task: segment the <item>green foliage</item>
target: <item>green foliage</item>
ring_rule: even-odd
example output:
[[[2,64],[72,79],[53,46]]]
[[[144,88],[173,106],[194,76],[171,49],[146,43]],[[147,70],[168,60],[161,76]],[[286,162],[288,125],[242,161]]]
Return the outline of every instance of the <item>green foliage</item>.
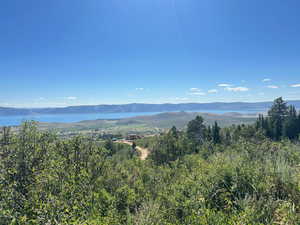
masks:
[[[205,127],[203,119],[201,116],[197,116],[196,118],[188,123],[187,131],[187,135],[190,140],[191,140],[196,144],[200,144],[204,142],[205,136]]]
[[[151,151],[149,158],[143,162],[134,154],[131,146],[116,143],[109,140],[94,140],[80,136],[68,139],[61,139],[52,133],[38,131],[34,123],[24,123],[19,132],[13,135],[7,127],[1,132],[0,139],[0,224],[7,225],[71,224],[112,225],[176,225],[271,224],[281,224],[300,225],[300,146],[294,134],[299,132],[299,116],[292,107],[288,108],[286,115],[281,117],[277,112],[284,108],[282,101],[277,100],[281,106],[273,107],[269,118],[260,116],[256,124],[233,126],[221,129],[216,122],[212,127],[206,127],[200,117],[190,122],[187,131],[180,131],[173,127],[168,133],[136,141],[135,145],[146,147]],[[277,117],[282,123],[282,133],[278,141],[271,140],[268,131],[275,123]]]
[[[177,128],[172,128],[167,134],[160,137],[159,137],[152,148],[152,152],[150,156],[151,159],[157,164],[162,164],[174,161],[179,158],[187,154],[193,153],[193,149],[189,146],[191,146],[191,144],[184,134],[179,135],[179,134],[176,129]]]
[[[220,132],[221,128],[219,127],[217,122],[216,121],[212,128],[212,137],[213,143],[217,144],[221,143],[221,139]]]
[[[283,138],[287,138],[291,140],[296,140],[300,133],[300,112],[297,116],[297,112],[294,106],[287,106],[286,102],[284,102],[282,98],[279,98],[274,101],[273,107],[269,110],[267,119],[260,115],[256,123],[256,129],[262,129],[267,137],[277,141]]]

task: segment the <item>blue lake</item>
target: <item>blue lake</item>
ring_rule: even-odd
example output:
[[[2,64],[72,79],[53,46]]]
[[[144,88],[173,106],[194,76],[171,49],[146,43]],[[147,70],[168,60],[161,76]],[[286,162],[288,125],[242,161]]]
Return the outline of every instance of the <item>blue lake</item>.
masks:
[[[39,115],[17,116],[0,116],[0,126],[11,126],[20,125],[22,122],[32,120],[42,122],[49,122],[68,123],[77,122],[85,120],[108,119],[117,119],[133,117],[138,116],[143,116],[159,114],[164,112],[138,112],[136,113],[104,113],[82,114],[63,114],[43,115]],[[245,113],[243,114],[250,113],[256,113],[256,111],[232,111],[210,110],[202,110],[198,112],[221,114],[222,114],[230,112]]]

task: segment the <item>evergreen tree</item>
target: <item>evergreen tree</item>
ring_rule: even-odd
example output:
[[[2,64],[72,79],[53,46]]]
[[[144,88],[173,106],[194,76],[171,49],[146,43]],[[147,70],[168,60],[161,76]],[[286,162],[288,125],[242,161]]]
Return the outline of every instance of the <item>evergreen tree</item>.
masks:
[[[294,106],[287,106],[286,102],[284,102],[282,98],[277,98],[274,102],[273,106],[271,108],[268,113],[268,118],[264,118],[263,115],[259,115],[259,117],[256,122],[256,129],[261,129],[267,137],[271,138],[274,140],[279,140],[282,138],[288,138],[292,140],[298,138],[300,131],[300,120],[296,110]]]
[[[264,118],[263,114],[259,114],[259,116],[256,122],[256,129],[259,129],[266,130],[268,126],[267,123],[267,119]]]
[[[225,145],[229,145],[231,142],[231,133],[229,128],[226,128],[222,131],[224,132],[223,137],[224,143]]]
[[[179,135],[179,133],[176,127],[174,126],[170,129],[169,133],[170,135],[177,139],[178,139]]]
[[[11,137],[10,132],[11,134],[10,129],[11,131],[10,127],[3,127],[2,129],[2,133],[1,144],[4,145],[8,145],[10,142],[10,135]]]
[[[297,119],[297,114],[296,110],[294,106],[289,106],[288,109],[288,113],[284,121],[283,128],[283,137],[286,137],[290,139],[294,139],[298,137],[298,126],[297,122],[298,118]]]
[[[196,118],[188,123],[187,134],[188,138],[195,142],[197,144],[201,144],[204,142],[205,132],[205,128],[206,128],[204,124],[203,118],[201,116],[197,116]]]
[[[269,123],[271,131],[271,138],[278,140],[282,137],[283,131],[283,124],[288,112],[288,108],[285,101],[284,101],[281,96],[280,98],[275,99],[273,106],[271,108],[268,113],[269,119],[270,120]]]
[[[221,128],[219,127],[217,122],[215,120],[215,122],[212,128],[212,135],[213,143],[216,144],[221,143],[221,139],[220,132]]]
[[[111,156],[115,154],[117,150],[114,145],[113,141],[110,139],[109,139],[105,141],[104,148],[109,151],[108,155]]]
[[[259,117],[256,122],[256,128],[257,130],[261,130],[263,133],[265,135],[270,138],[273,138],[272,133],[272,128],[271,123],[269,118],[265,118],[262,114],[259,114]]]
[[[212,141],[213,137],[212,130],[211,126],[208,126],[205,133],[206,140],[211,141]]]
[[[237,125],[239,126],[232,126],[233,132],[233,137],[232,137],[234,141],[237,141],[241,136],[242,129],[241,125]]]

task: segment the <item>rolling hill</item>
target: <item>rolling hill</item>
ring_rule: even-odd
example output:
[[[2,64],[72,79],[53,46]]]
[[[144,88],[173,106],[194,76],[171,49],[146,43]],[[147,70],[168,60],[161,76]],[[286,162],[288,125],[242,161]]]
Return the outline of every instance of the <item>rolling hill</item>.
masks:
[[[140,116],[136,117],[112,120],[92,120],[84,121],[73,123],[39,123],[40,128],[45,130],[55,130],[63,132],[78,132],[93,131],[111,133],[120,133],[124,134],[133,133],[144,133],[151,134],[163,131],[172,127],[175,126],[180,129],[184,129],[188,122],[195,118],[197,115],[201,115],[204,119],[206,124],[212,125],[216,120],[221,127],[227,126],[233,124],[247,124],[255,122],[256,116],[254,115],[247,115],[235,113],[221,114],[223,115],[215,114],[204,113],[188,112],[168,112],[150,116]]]
[[[102,105],[80,106],[74,106],[58,108],[14,108],[0,107],[0,116],[25,115],[32,115],[37,114],[41,115],[46,114],[73,114],[96,113],[110,113],[149,112],[157,112],[192,111],[202,111],[213,110],[236,111],[243,111],[264,112],[268,110],[272,104],[272,102],[255,102],[257,103],[238,102],[226,103],[219,102],[215,103],[193,103],[171,104],[139,104],[139,103],[120,105]],[[293,104],[296,108],[300,109],[300,100],[295,101],[286,101],[290,104]]]

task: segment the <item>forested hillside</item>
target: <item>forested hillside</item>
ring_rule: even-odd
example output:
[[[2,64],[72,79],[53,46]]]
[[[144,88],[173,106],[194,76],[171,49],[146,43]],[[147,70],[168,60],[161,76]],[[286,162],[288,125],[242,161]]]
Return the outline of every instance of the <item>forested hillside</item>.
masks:
[[[296,225],[300,224],[300,146],[299,142],[300,126],[300,115],[293,106],[289,106],[280,98],[275,100],[267,116],[260,116],[256,123],[249,125],[234,125],[222,128],[216,123],[212,126],[205,125],[203,118],[199,116],[189,122],[186,130],[180,131],[174,126],[167,133],[138,140],[132,147],[107,140],[94,140],[80,136],[68,139],[61,139],[51,132],[40,132],[33,123],[24,123],[18,133],[11,133],[9,128],[4,128],[0,136],[0,224],[26,224],[30,225],[51,224],[150,225],[183,225],[264,224],[285,224]],[[139,159],[136,145],[150,149],[150,155],[143,161]]]

